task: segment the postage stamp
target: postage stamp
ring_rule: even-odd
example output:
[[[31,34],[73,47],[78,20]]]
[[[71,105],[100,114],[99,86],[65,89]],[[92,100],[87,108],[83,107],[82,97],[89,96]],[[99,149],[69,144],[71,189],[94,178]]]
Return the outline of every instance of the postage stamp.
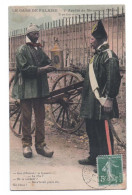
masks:
[[[125,28],[125,5],[109,5],[49,5],[9,6],[9,35],[8,39],[9,47],[9,90],[10,142],[10,190],[62,190],[125,189],[126,187],[126,111],[125,107],[126,65]],[[96,167],[96,163],[98,172],[93,172]],[[116,154],[111,157],[106,154]],[[94,63],[90,63],[92,58]],[[97,162],[96,157],[101,154],[98,158]]]
[[[108,189],[106,188],[110,186],[106,185],[99,185],[98,182],[98,174],[94,172],[95,168],[94,166],[84,166],[82,170],[82,176],[84,181],[90,189],[101,189],[99,190]]]
[[[105,155],[103,156],[98,156],[97,159],[97,165],[98,177],[98,181],[100,186],[105,185],[110,185],[119,184],[123,182],[123,170],[122,155]]]

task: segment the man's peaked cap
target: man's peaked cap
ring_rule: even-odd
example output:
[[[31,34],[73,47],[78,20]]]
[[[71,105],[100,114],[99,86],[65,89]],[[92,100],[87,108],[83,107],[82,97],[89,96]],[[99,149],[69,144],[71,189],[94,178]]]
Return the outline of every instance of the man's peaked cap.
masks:
[[[105,30],[104,26],[101,20],[99,20],[98,23],[93,26],[92,31],[92,36],[97,39],[101,39],[106,38],[107,40],[107,34]]]

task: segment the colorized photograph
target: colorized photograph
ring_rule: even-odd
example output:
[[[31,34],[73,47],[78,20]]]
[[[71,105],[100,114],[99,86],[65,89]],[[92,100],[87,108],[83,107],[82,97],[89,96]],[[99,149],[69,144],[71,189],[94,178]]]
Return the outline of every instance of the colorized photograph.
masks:
[[[22,6],[8,6],[8,19],[9,23],[8,27],[9,59],[9,117],[10,127],[9,131],[10,141],[10,190],[30,190],[108,190],[122,190],[126,189],[126,54],[125,31],[125,5],[117,4],[119,5],[78,5]]]

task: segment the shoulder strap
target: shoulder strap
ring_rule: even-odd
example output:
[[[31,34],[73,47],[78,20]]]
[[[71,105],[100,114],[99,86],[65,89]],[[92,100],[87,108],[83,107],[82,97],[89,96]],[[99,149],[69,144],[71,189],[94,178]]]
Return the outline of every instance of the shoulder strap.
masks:
[[[107,49],[102,52],[107,52],[108,56],[108,58],[104,61],[107,62],[108,60],[108,59],[112,58],[112,51],[109,49]]]
[[[107,98],[101,97],[100,96],[98,91],[99,87],[98,84],[94,71],[93,67],[94,55],[90,62],[89,67],[89,77],[92,90],[95,95],[96,99],[98,99],[101,105],[103,106]]]
[[[89,75],[91,87],[94,92],[97,88],[99,88],[96,78],[93,67],[94,55],[93,57],[90,61],[89,68]]]

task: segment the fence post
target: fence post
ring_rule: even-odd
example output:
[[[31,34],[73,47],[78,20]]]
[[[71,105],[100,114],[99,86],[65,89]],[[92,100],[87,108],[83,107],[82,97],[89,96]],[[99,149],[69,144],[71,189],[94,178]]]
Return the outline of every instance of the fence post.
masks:
[[[91,47],[89,46],[90,44],[90,32],[94,23],[100,18],[104,20],[106,25],[106,27],[108,30],[108,40],[111,45],[112,49],[113,50],[119,55],[122,60],[122,63],[125,64],[125,56],[124,52],[125,52],[124,46],[125,48],[124,41],[124,12],[123,7],[121,11],[118,7],[115,11],[112,7],[112,10],[108,9],[107,10],[106,12],[103,10],[85,15],[86,14],[72,16],[72,18],[64,18],[61,20],[57,20],[50,23],[45,23],[41,25],[40,38],[41,40],[44,39],[46,43],[46,47],[45,50],[48,54],[49,56],[49,50],[54,42],[54,38],[56,39],[58,37],[60,41],[62,49],[63,49],[64,53],[64,62],[66,66],[74,61],[74,64],[78,65],[79,64],[83,64],[88,63],[89,58],[91,57],[92,51]],[[11,31],[9,38],[9,57],[10,65],[13,65],[15,61],[15,57],[16,49],[19,45],[25,43],[25,39],[26,29],[25,27],[24,29]],[[122,26],[120,27],[120,20]],[[119,32],[121,35],[121,37],[119,37]],[[120,18],[119,15],[119,11],[120,11]],[[62,22],[62,27],[61,25]],[[111,24],[112,26],[109,25]],[[87,61],[86,59],[87,56]]]
[[[81,27],[80,29],[81,25],[81,19],[79,14],[79,64],[81,64],[80,59],[81,54],[80,53],[80,48],[81,36]]]
[[[117,9],[117,57],[118,55],[118,26],[119,18],[118,20],[119,12],[119,6]]]
[[[88,46],[89,40],[89,36],[85,36],[86,40],[86,44],[87,56],[87,63],[88,65],[88,61],[89,51]],[[87,24],[86,33],[89,34],[89,20],[88,19],[89,15],[87,13]],[[86,37],[87,37],[87,38],[86,39]]]
[[[75,51],[76,61],[76,65],[77,63],[77,16],[75,16]]]
[[[74,24],[73,26],[74,22],[74,19],[72,15],[72,33],[71,31],[72,35],[72,62],[70,63],[74,64],[73,53],[73,45],[74,39],[73,41],[73,36]]]
[[[69,40],[69,65],[71,62],[71,30],[70,26],[71,18],[69,16],[69,30],[68,34]]]
[[[108,10],[108,44],[109,42],[109,8]]]
[[[112,9],[112,51],[113,49],[113,7]]]
[[[11,65],[11,61],[12,57],[11,58],[12,51],[12,47],[11,49],[12,45],[11,39],[12,33],[12,31],[10,31],[9,42],[9,67]]]
[[[83,52],[83,66],[85,63],[85,47],[86,43],[85,36],[85,14],[83,14],[83,41],[84,45]]]
[[[124,24],[123,17],[123,5],[122,7],[122,63],[124,66],[124,57],[123,53],[124,49],[124,38],[123,35],[124,37],[123,30],[123,22]]]

